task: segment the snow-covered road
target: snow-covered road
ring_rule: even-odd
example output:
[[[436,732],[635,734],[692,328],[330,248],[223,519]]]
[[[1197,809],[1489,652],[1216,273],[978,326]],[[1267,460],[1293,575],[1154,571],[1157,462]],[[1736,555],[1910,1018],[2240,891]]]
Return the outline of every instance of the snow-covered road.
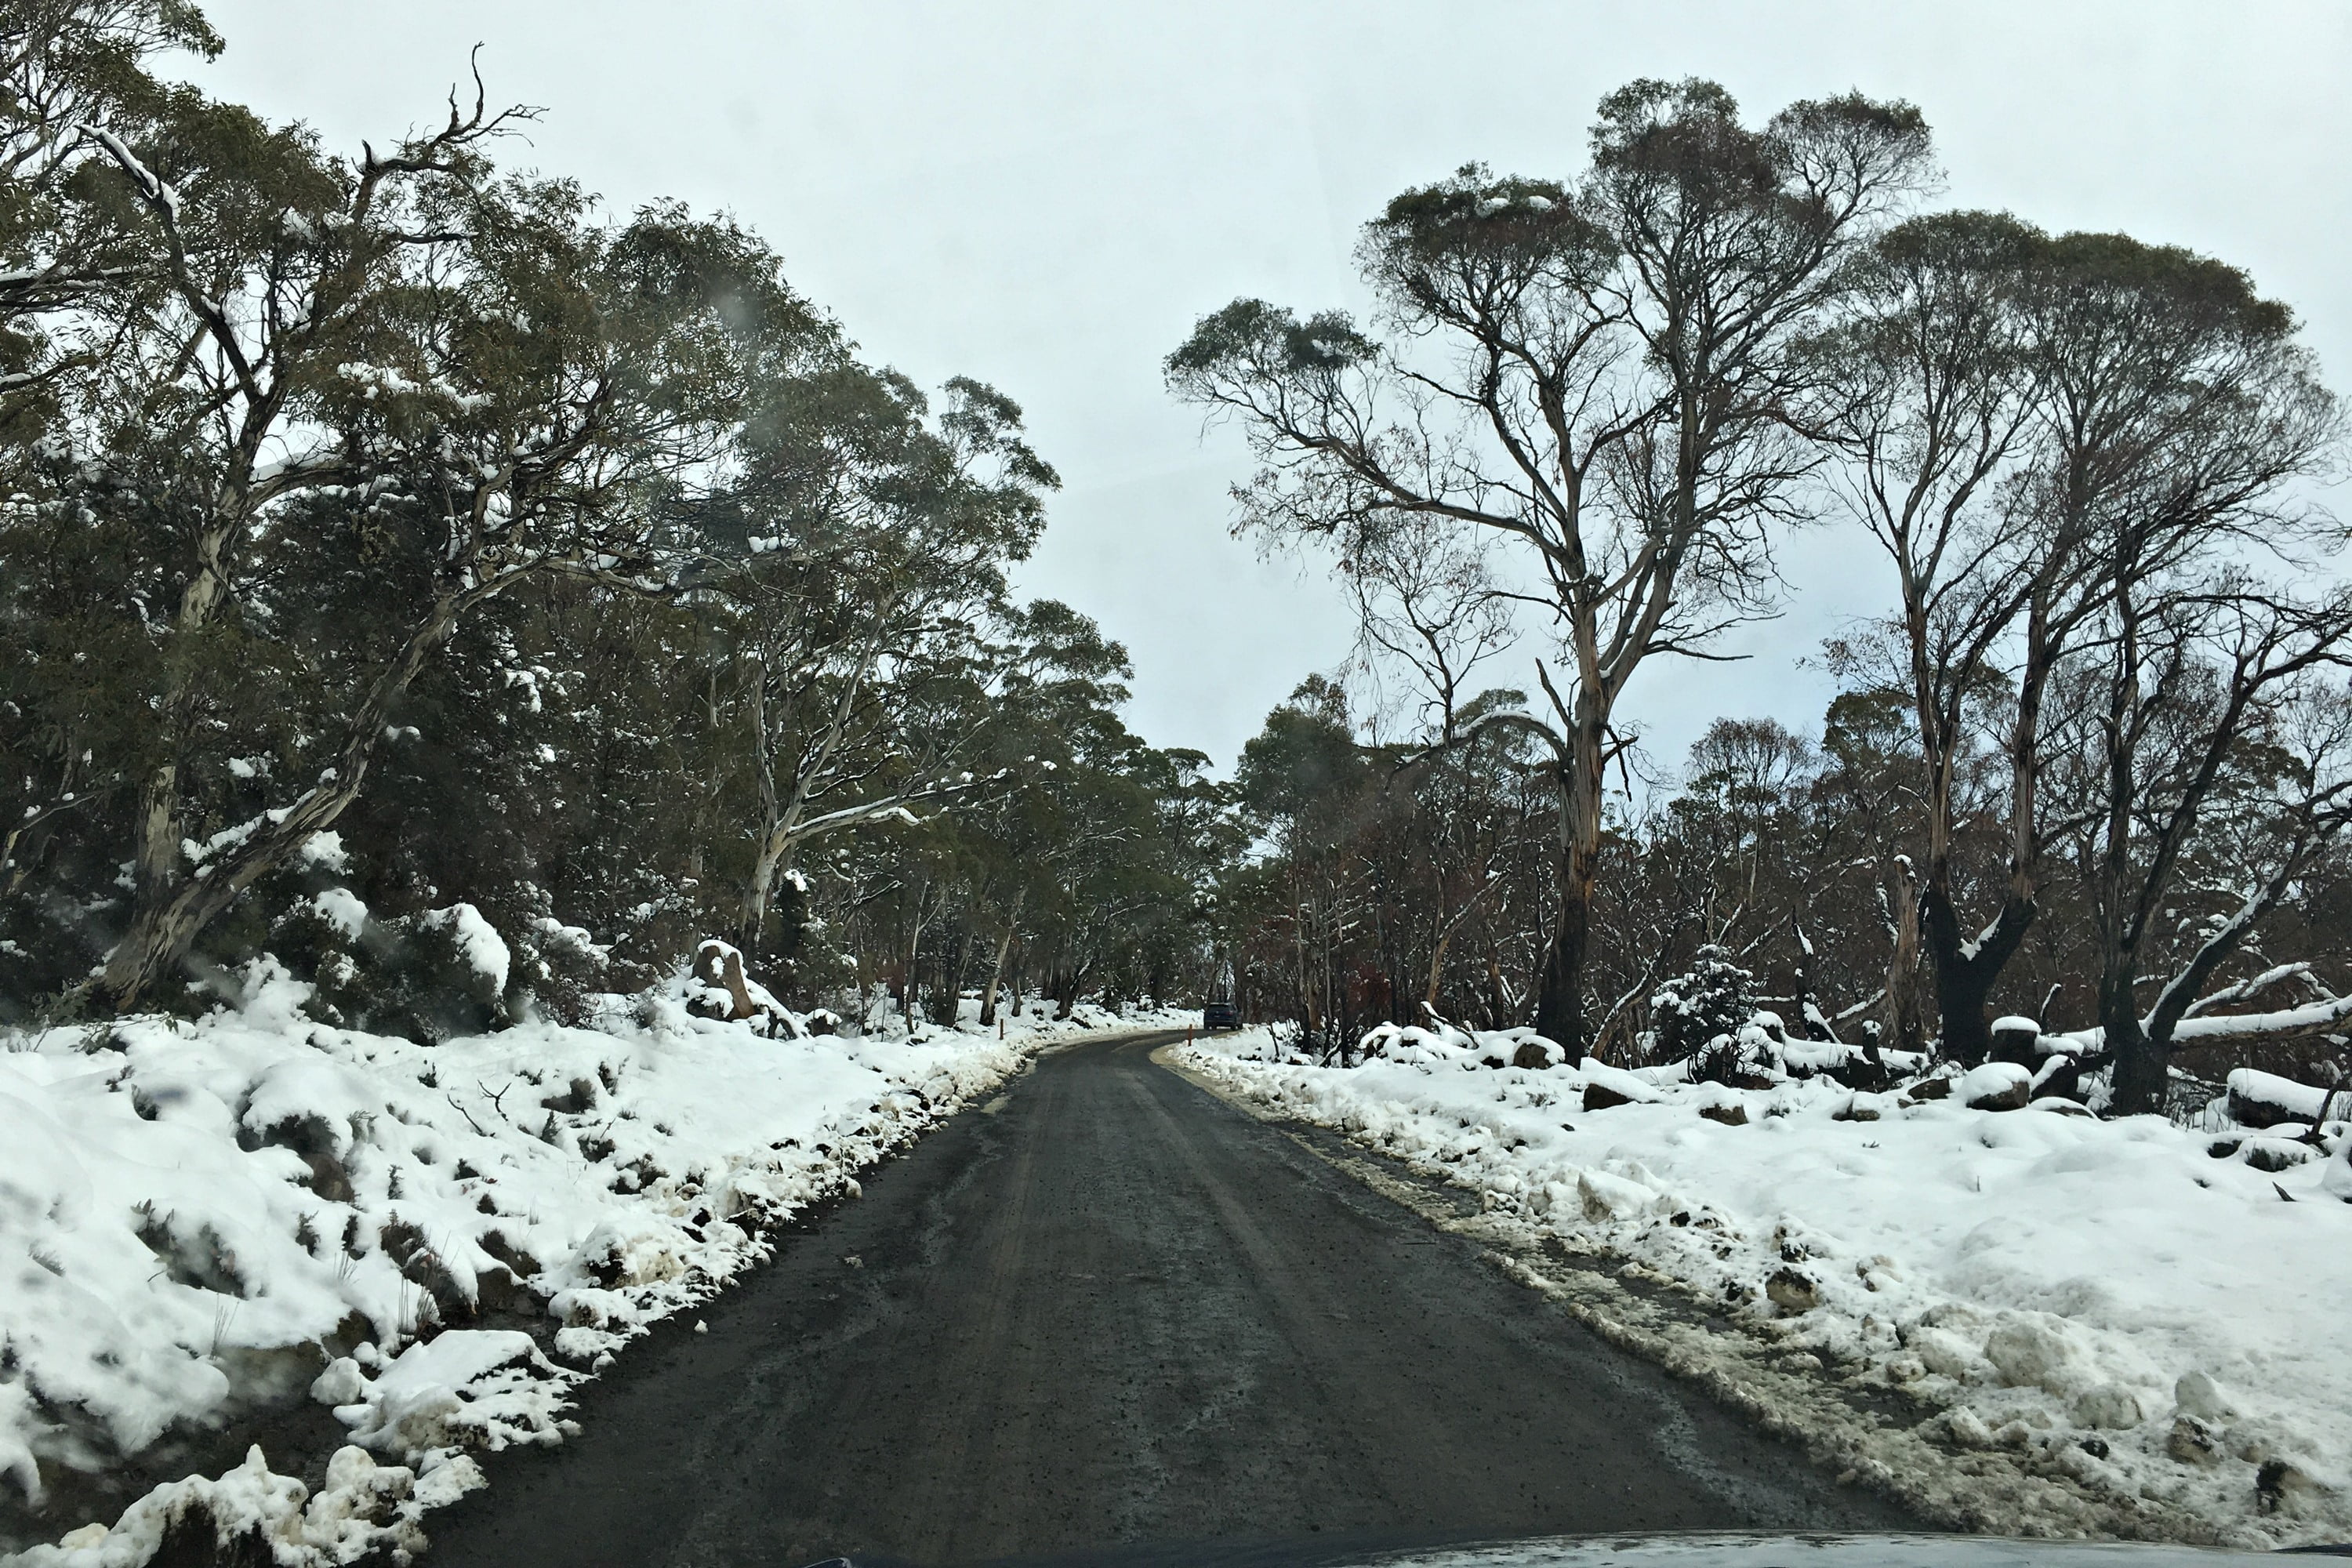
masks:
[[[702,1311],[708,1333],[675,1319],[578,1397],[579,1436],[560,1449],[488,1456],[490,1486],[434,1518],[434,1564],[806,1562],[838,1553],[955,1563],[1118,1542],[1375,1536],[1390,1540],[1701,1527],[1879,1528],[1913,1522],[1877,1497],[1833,1479],[1650,1363],[1619,1351],[1482,1259],[1482,1246],[1366,1187],[1290,1131],[1257,1121],[1150,1060],[1152,1036],[1058,1048],[998,1098],[931,1134],[764,1268]]]

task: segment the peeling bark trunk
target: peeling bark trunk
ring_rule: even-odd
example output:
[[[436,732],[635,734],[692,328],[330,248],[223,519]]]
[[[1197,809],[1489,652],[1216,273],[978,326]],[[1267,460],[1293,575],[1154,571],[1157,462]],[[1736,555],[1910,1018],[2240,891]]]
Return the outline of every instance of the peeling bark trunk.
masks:
[[[1560,901],[1544,961],[1535,1023],[1538,1034],[1562,1047],[1571,1064],[1588,1054],[1589,1044],[1582,977],[1591,929],[1591,904],[1598,880],[1605,754],[1605,729],[1598,698],[1580,691],[1572,750],[1559,772],[1561,818],[1558,887]]]
[[[1016,924],[1009,920],[996,946],[991,973],[984,989],[979,1021],[983,1029],[996,1023],[998,995],[1008,956],[1015,937]]]
[[[1877,1039],[1883,1047],[1916,1052],[1923,1046],[1918,989],[1921,922],[1919,913],[1917,879],[1907,865],[1899,865],[1888,907],[1893,937],[1886,976],[1885,1003]]]
[[[768,725],[765,664],[755,658],[751,662],[750,706],[761,826],[752,869],[747,880],[739,918],[739,945],[747,951],[759,952],[772,895],[790,841],[776,786]]]
[[[336,765],[279,816],[236,848],[224,852],[192,877],[180,872],[175,764],[157,768],[142,786],[140,838],[131,920],[97,982],[99,991],[116,1011],[127,1011],[182,968],[203,930],[259,878],[293,861],[315,833],[331,826],[359,796],[394,708],[428,662],[450,639],[465,609],[507,586],[503,581],[460,595],[443,595],[349,721]]]
[[[1425,1010],[1434,1011],[1438,999],[1444,963],[1454,932],[1450,928],[1437,938],[1432,957],[1422,1005]]]
[[[929,918],[925,911],[928,888],[919,887],[916,893],[916,908],[908,936],[905,961],[902,1005],[904,1017],[910,1030],[915,1024],[918,1014],[919,971],[918,967],[921,936]]]
[[[1589,932],[1591,884],[1589,879],[1580,882],[1571,876],[1562,878],[1560,908],[1546,955],[1535,1022],[1536,1032],[1563,1047],[1571,1064],[1583,1055],[1585,1020],[1580,980]]]

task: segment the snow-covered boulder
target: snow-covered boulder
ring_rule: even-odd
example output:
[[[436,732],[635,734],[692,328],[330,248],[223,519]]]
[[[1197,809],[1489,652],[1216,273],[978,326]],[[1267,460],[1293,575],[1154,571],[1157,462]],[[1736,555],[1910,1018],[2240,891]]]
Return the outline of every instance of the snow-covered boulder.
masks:
[[[1654,1103],[1662,1098],[1661,1092],[1648,1081],[1631,1071],[1613,1068],[1589,1057],[1579,1064],[1577,1071],[1583,1083],[1583,1109],[1595,1111],[1625,1104]]]
[[[2021,1064],[1995,1060],[1970,1069],[1958,1080],[1952,1090],[1952,1097],[1969,1109],[1987,1110],[2006,1110],[2024,1108],[2032,1098],[2033,1072]]]
[[[780,1031],[797,1036],[806,1032],[770,991],[750,978],[741,952],[729,942],[708,938],[698,944],[688,974],[679,982],[679,991],[689,1011],[697,1016],[729,1022],[755,1020],[771,1032]]]

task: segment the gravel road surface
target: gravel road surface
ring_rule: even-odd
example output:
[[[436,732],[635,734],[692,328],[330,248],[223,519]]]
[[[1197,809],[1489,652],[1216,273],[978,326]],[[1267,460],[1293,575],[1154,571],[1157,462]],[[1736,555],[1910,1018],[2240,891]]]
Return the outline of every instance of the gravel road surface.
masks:
[[[462,1565],[800,1565],[837,1553],[938,1565],[1140,1542],[1359,1540],[1384,1544],[1534,1534],[1743,1527],[1811,1531],[1916,1528],[1888,1503],[1843,1488],[1662,1372],[1610,1346],[1478,1258],[1478,1249],[1353,1180],[1282,1129],[1256,1121],[1149,1058],[1169,1035],[1129,1035],[1056,1050],[995,1100],[930,1134],[700,1315],[668,1323],[582,1394],[583,1436],[557,1450],[488,1457],[490,1488],[433,1517],[429,1568]]]

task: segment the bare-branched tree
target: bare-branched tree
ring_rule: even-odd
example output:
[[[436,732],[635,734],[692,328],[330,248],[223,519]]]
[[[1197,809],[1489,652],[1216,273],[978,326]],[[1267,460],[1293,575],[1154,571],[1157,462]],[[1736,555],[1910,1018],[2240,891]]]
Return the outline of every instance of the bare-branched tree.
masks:
[[[1742,125],[1731,98],[1713,83],[1638,81],[1604,100],[1592,137],[1593,168],[1581,183],[1493,177],[1478,167],[1400,196],[1367,228],[1359,258],[1382,309],[1379,341],[1333,311],[1307,319],[1249,300],[1209,316],[1167,364],[1179,395],[1239,418],[1267,468],[1238,495],[1241,525],[1279,539],[1328,538],[1348,562],[1377,555],[1402,518],[1433,519],[1512,544],[1532,635],[1555,650],[1568,679],[1537,662],[1548,713],[1489,713],[1484,724],[1522,728],[1549,750],[1558,799],[1557,899],[1535,1021],[1572,1052],[1588,1044],[1583,969],[1601,851],[1607,770],[1626,742],[1619,706],[1636,669],[1654,655],[1706,657],[1714,635],[1765,607],[1773,529],[1798,515],[1793,483],[1817,461],[1795,414],[1813,369],[1801,345],[1843,291],[1848,262],[1927,178],[1927,132],[1915,110],[1853,97],[1793,105],[1759,129]]]

